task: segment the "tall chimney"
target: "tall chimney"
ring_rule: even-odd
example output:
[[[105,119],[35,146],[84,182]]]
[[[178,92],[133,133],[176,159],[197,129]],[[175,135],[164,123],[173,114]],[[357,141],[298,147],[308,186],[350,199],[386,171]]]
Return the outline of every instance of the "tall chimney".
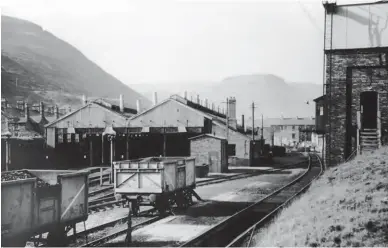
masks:
[[[199,94],[197,94],[197,104],[200,104],[200,101]]]
[[[83,94],[82,97],[82,101],[83,105],[86,105],[87,104],[87,100],[86,95]]]
[[[123,96],[124,95],[120,94],[120,104],[119,102],[120,106],[119,105],[120,108],[120,112],[124,112],[124,101]]]
[[[205,99],[205,107],[208,108],[208,99]]]
[[[42,102],[40,102],[40,111],[41,119],[43,119],[45,115],[44,112],[44,103]]]
[[[215,105],[216,104],[212,103],[212,108],[213,112],[215,109]]]
[[[153,97],[153,103],[155,106],[158,102],[157,96],[157,92],[154,92]]]
[[[220,113],[220,106],[218,106],[218,113]]]
[[[26,120],[28,120],[30,117],[29,109],[28,104],[26,101],[24,109],[25,113]]]
[[[56,119],[59,119],[59,110],[58,105],[55,105],[54,108],[54,114]]]
[[[227,109],[228,113],[227,113],[229,121],[229,125],[234,128],[237,128],[236,108],[236,101],[235,97],[230,97],[228,100],[228,107]]]
[[[187,91],[184,91],[184,98],[187,99]]]
[[[141,111],[141,104],[139,98],[136,102],[137,112],[138,115]]]
[[[245,122],[244,115],[242,115],[242,127],[245,133]]]

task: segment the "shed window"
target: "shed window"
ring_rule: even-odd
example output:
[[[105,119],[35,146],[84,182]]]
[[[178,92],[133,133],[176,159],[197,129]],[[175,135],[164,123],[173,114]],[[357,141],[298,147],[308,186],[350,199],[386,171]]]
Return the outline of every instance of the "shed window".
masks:
[[[75,142],[78,143],[79,143],[80,139],[79,141],[79,134],[75,134]]]
[[[292,139],[295,139],[295,135],[296,136],[294,132],[292,135]]]
[[[63,143],[63,135],[59,134],[58,137],[58,143]]]
[[[323,107],[320,107],[320,116],[323,116]]]
[[[71,143],[72,134],[71,136],[71,134],[67,134],[67,142],[70,143]]]

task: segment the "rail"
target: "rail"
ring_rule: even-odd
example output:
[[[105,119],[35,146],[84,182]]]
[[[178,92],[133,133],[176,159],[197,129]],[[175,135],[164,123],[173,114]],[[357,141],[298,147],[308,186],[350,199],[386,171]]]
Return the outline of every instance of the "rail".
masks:
[[[249,237],[246,247],[250,247],[251,242],[256,230],[265,226],[265,224],[269,223],[269,221],[274,219],[274,218],[280,211],[282,209],[289,205],[298,196],[306,190],[312,184],[313,180],[314,180],[320,177],[324,171],[323,165],[321,160],[319,156],[315,155],[320,165],[321,169],[321,170],[317,176],[313,178],[310,182],[288,199],[288,200],[268,214],[258,222],[256,223],[241,234],[225,247],[235,247],[237,246],[242,247],[242,245],[247,238],[248,235]]]
[[[282,193],[286,192],[285,189],[295,190],[295,185],[298,186],[297,182],[306,183],[305,180],[312,179],[307,182],[310,182],[322,173],[323,170],[322,165],[318,156],[314,155],[318,160],[320,165],[320,169],[319,173],[316,173],[316,169],[312,170],[312,155],[309,155],[308,170],[300,176],[288,184],[273,192],[257,202],[252,204],[221,222],[216,225],[209,230],[204,231],[192,239],[180,246],[182,247],[207,246],[227,246],[233,238],[233,233],[245,233],[246,227],[250,227],[258,221],[255,220],[267,219],[268,215],[264,209],[279,209],[278,207],[290,202],[288,200],[293,198],[295,196],[287,197],[284,201],[282,200],[279,204],[275,201],[277,196],[280,200],[285,197]],[[300,186],[298,187],[297,192],[301,192]],[[273,202],[265,200],[270,200],[274,197]],[[306,188],[307,187],[303,187],[302,190]],[[294,195],[293,191],[290,192]],[[265,214],[265,216],[261,215]]]

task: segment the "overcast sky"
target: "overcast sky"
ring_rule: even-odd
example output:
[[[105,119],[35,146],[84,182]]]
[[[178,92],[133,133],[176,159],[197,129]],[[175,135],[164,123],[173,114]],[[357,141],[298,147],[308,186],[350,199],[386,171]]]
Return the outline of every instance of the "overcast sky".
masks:
[[[39,25],[78,48],[89,58],[126,84],[134,84],[146,82],[219,81],[226,77],[243,74],[268,73],[278,75],[291,82],[308,82],[322,84],[323,36],[323,9],[321,0],[301,1],[217,1],[185,1],[77,0],[2,0],[2,13],[31,21]],[[336,1],[340,3],[348,3],[353,1]]]

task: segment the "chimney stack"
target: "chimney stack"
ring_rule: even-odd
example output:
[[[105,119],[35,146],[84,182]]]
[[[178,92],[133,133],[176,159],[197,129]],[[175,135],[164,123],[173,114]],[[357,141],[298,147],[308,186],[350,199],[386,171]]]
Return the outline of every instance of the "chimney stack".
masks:
[[[220,113],[220,107],[218,105],[218,111],[216,112]]]
[[[153,97],[153,105],[156,105],[158,102],[157,96],[157,92],[154,92]]]
[[[136,102],[137,112],[138,115],[141,111],[141,104],[139,98]]]
[[[208,99],[205,99],[205,107],[208,108]]]
[[[124,95],[120,94],[120,104],[119,102],[120,106],[119,105],[120,108],[120,112],[124,112],[124,101],[123,96]]]
[[[215,105],[216,104],[212,103],[212,108],[213,112],[215,109]]]
[[[227,113],[229,121],[229,125],[234,128],[237,128],[236,108],[236,101],[235,97],[230,97],[228,100],[228,113]]]
[[[187,91],[185,91],[184,93],[184,97],[187,101]]]
[[[197,104],[200,104],[200,101],[199,94],[197,94]]]
[[[44,103],[42,102],[40,102],[40,111],[41,119],[43,119],[45,115],[44,112]]]
[[[86,95],[82,95],[82,99],[83,105],[86,105],[87,104],[87,100]]]
[[[55,105],[54,108],[54,114],[56,119],[59,119],[59,112],[58,105]]]
[[[30,117],[29,109],[28,104],[26,101],[24,109],[25,113],[26,121],[27,119],[27,122]]]

